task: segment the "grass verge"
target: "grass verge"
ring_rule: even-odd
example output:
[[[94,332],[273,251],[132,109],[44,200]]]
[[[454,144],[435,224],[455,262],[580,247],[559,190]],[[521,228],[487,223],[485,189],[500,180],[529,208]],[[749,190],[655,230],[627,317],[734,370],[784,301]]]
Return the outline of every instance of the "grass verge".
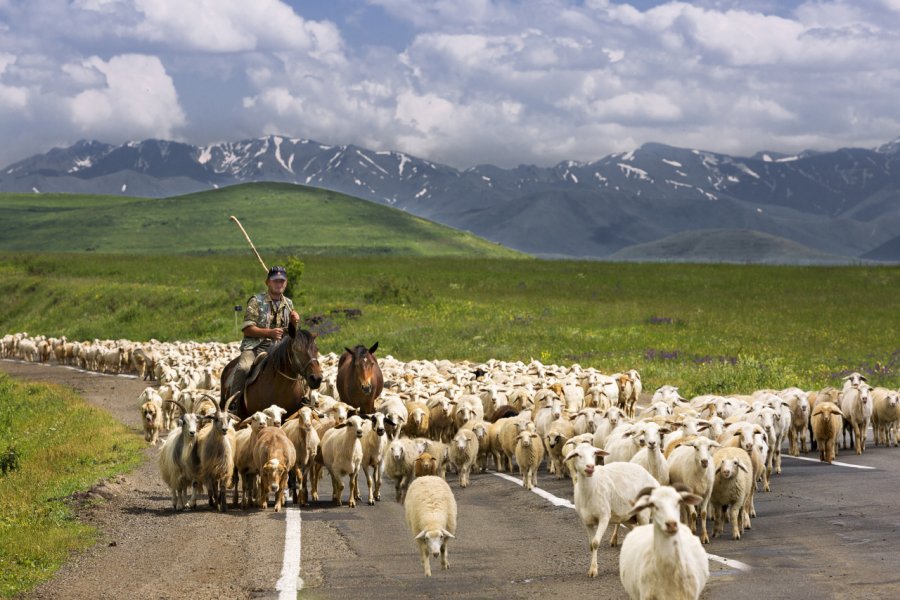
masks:
[[[0,597],[10,597],[29,589],[52,576],[72,552],[89,547],[96,539],[96,530],[75,520],[67,499],[74,492],[87,489],[99,479],[126,471],[139,463],[143,441],[101,410],[88,406],[76,393],[59,386],[15,382],[5,374],[0,374]]]

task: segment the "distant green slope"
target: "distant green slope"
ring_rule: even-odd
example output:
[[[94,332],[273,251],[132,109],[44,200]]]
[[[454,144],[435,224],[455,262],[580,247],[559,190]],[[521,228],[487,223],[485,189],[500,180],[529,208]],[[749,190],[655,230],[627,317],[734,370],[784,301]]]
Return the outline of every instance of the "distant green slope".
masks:
[[[144,254],[184,254],[250,252],[245,241],[228,216],[234,215],[239,218],[264,257],[266,250],[301,254],[523,257],[519,253],[470,234],[437,224],[394,209],[334,192],[290,184],[253,183],[182,196],[160,199],[83,195],[0,194],[0,251],[77,252]]]

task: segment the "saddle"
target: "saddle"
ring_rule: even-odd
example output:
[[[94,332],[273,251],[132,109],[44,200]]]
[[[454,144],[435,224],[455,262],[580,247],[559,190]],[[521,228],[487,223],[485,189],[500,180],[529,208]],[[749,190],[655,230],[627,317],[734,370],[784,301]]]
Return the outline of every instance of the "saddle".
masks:
[[[267,352],[263,351],[256,355],[255,358],[245,382],[243,393],[250,384],[253,383],[258,376],[261,370],[261,366],[267,356]]]

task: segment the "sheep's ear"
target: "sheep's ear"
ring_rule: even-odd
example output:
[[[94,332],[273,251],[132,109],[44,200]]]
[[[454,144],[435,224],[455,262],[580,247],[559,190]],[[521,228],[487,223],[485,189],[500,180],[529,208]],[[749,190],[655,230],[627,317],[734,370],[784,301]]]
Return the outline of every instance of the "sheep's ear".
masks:
[[[681,499],[683,503],[690,505],[698,505],[704,500],[701,496],[694,494],[690,492],[685,491],[680,493]]]
[[[749,473],[750,472],[743,463],[739,462],[737,464],[738,468],[742,470],[747,473]]]
[[[649,495],[645,495],[647,496],[642,496],[635,500],[632,509],[628,513],[628,517],[633,517],[642,511],[652,506],[652,504]]]
[[[672,431],[673,430],[668,427],[663,427],[659,429],[659,433],[663,435],[666,435],[672,432]]]
[[[349,423],[345,422],[335,426],[334,425],[334,429],[340,429],[344,428],[348,426],[348,424]]]
[[[860,374],[860,379],[867,382],[867,378],[865,376],[861,375]]]
[[[445,529],[441,529],[441,532],[443,536],[449,539],[455,539],[455,536]]]
[[[602,449],[596,448],[594,451],[595,456],[608,456],[609,454],[610,453]]]
[[[576,450],[572,450],[565,456],[564,461],[567,461],[573,458],[578,454]]]
[[[539,438],[538,434],[534,433],[531,433],[530,437],[537,439]]]
[[[709,445],[709,447],[714,448],[719,448],[722,446],[719,442],[715,441],[711,441]]]
[[[427,534],[427,532],[426,530],[422,530],[418,535],[416,535],[414,539],[418,540],[419,539],[424,539]]]
[[[394,427],[396,426],[396,424],[393,420],[388,417],[385,417],[384,419],[384,423]]]

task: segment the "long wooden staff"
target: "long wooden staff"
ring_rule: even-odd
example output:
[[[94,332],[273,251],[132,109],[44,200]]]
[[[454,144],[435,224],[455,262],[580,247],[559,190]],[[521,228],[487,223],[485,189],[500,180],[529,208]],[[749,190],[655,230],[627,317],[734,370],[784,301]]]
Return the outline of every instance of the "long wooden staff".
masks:
[[[239,228],[243,234],[246,240],[266,272],[268,272],[268,268],[258,252],[255,247],[247,233],[242,225],[236,217],[232,215],[230,218]]]

